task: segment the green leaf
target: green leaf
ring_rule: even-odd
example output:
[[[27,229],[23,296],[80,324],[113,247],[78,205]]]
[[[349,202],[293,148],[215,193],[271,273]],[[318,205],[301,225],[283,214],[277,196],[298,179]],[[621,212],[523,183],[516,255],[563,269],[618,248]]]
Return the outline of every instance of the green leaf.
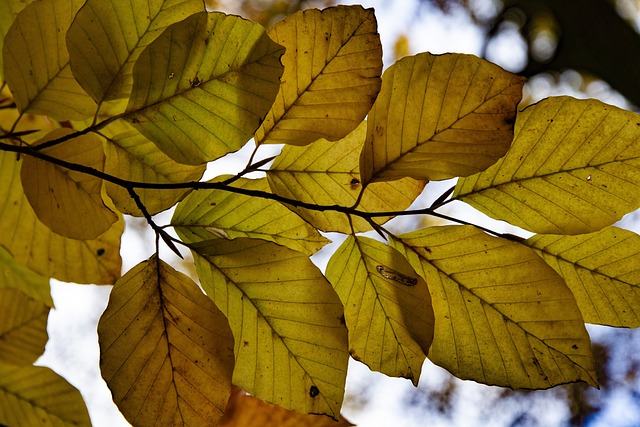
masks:
[[[78,13],[67,33],[66,39],[69,52],[69,58],[72,72],[79,83],[97,103],[108,100],[128,97],[131,92],[133,66],[143,49],[159,36],[168,26],[204,10],[203,0],[155,0],[137,1],[134,6],[129,0],[104,1],[100,0],[88,0]]]
[[[0,53],[2,52],[2,47],[4,42],[4,38],[16,17],[32,0],[5,0],[0,2]],[[3,67],[2,53],[0,55],[0,81],[3,81],[4,65]]]
[[[80,392],[49,368],[33,366],[17,366],[0,362],[0,424],[11,426],[91,426],[90,418]]]
[[[574,297],[560,276],[531,249],[518,243],[490,236],[472,226],[447,226],[428,228],[399,236],[400,240],[392,239],[392,245],[400,251],[429,285],[436,319],[434,338],[428,358],[458,377],[488,384],[517,388],[540,389],[571,382],[583,381],[595,386],[597,382],[590,341],[583,319]]]
[[[5,78],[14,96],[19,111],[46,115],[58,120],[81,120],[94,114],[96,105],[75,80],[69,66],[69,56],[66,45],[65,36],[75,14],[83,4],[83,0],[42,0],[29,4],[17,17],[5,36],[3,48],[3,57]]]
[[[41,302],[48,307],[53,307],[53,301],[51,297],[49,281],[48,279],[30,270],[24,266],[18,263],[4,247],[0,246],[0,288],[6,288],[19,290],[31,298]]]
[[[255,135],[256,143],[284,143],[296,145],[305,145],[321,138],[335,141],[347,135],[362,121],[370,109],[380,88],[380,76],[382,69],[382,48],[373,9],[364,9],[360,5],[331,7],[322,11],[313,9],[298,12],[273,25],[268,34],[278,43],[287,49],[282,59],[285,68],[280,89],[273,106]]]
[[[106,159],[104,168],[106,173],[126,180],[139,182],[165,184],[173,183],[199,181],[206,168],[205,164],[194,166],[177,163],[161,151],[150,141],[134,129],[130,129],[108,138],[108,142],[105,146]],[[171,190],[172,189],[159,190],[139,188],[136,192],[149,213],[153,215],[173,206],[189,192],[188,188]],[[143,216],[135,202],[125,188],[111,183],[106,183],[107,192],[120,212],[137,216]]]
[[[422,366],[433,338],[434,316],[427,284],[415,272],[404,258],[393,248],[369,238],[349,236],[331,258],[326,269],[326,277],[333,285],[345,308],[345,319],[349,334],[350,353],[352,357],[366,364],[372,369],[394,377],[404,377],[411,380],[417,386]]]
[[[358,202],[357,209],[367,212],[386,212],[401,211],[407,208],[424,189],[424,182],[406,178],[393,182],[374,183],[362,188],[359,171],[359,155],[364,143],[366,128],[366,123],[362,123],[358,128],[338,142],[319,140],[304,147],[285,146],[266,174],[273,192],[288,198],[319,205],[338,205],[346,207],[354,206]],[[361,217],[352,217],[350,221],[346,214],[329,210],[321,211],[290,207],[307,221],[323,231],[335,231],[345,233],[360,232],[372,230],[371,224]],[[392,216],[375,218],[376,222],[381,224],[392,218]]]
[[[124,220],[120,219],[103,234],[93,240],[78,240],[65,238],[53,232],[39,220],[26,198],[20,180],[20,171],[22,160],[16,158],[15,153],[0,152],[0,190],[0,210],[2,217],[0,224],[0,245],[6,248],[17,262],[45,277],[53,277],[66,282],[101,284],[112,284],[121,275],[120,239],[124,229]]]
[[[615,227],[608,227],[598,232],[575,236],[547,235],[536,235],[523,242],[528,246],[532,247],[565,281],[576,298],[579,307],[586,322],[612,326],[636,328],[640,326],[640,236],[633,232]]]
[[[44,352],[48,338],[47,329],[47,322],[50,308],[40,301],[33,299],[17,289],[7,286],[3,279],[0,279],[0,349],[0,362],[18,365],[29,365],[35,362]]]
[[[240,148],[250,139],[269,109],[276,95],[283,68],[279,61],[284,49],[272,41],[261,26],[236,16],[202,12],[170,26],[141,53],[133,69],[133,86],[131,98],[126,111],[126,118],[146,136],[157,144],[159,148],[176,161],[187,164],[199,164],[215,159]]]
[[[232,381],[254,396],[297,412],[330,415],[334,420],[338,418],[343,397],[348,358],[347,331],[342,321],[343,309],[338,296],[319,270],[314,266],[306,255],[269,242],[244,238],[214,241],[192,245],[198,276],[206,293],[228,318],[235,340],[236,364]]]
[[[640,207],[640,175],[637,170],[640,162],[640,116],[595,100],[579,100],[567,97],[548,98],[518,113],[513,145],[504,158],[482,173],[459,180],[453,197],[469,204],[490,216],[537,233],[554,234],[580,234],[594,232],[614,223],[627,213]]]
[[[401,59],[386,70],[382,78],[382,89],[368,117],[367,138],[361,158],[361,171],[363,182],[390,180],[406,177],[419,179],[438,180],[469,175],[483,170],[497,161],[509,149],[513,136],[513,124],[517,106],[522,96],[523,78],[512,74],[487,61],[471,55],[455,54],[435,55],[423,53]]]
[[[102,179],[88,174],[70,170],[49,161],[26,155],[21,170],[21,182],[26,196],[41,222],[56,233],[72,239],[85,240],[95,239],[107,230],[118,220],[118,216],[106,206],[102,198]],[[104,167],[105,156],[100,138],[93,134],[86,134],[71,139],[63,143],[43,149],[39,152],[55,158],[101,171]],[[61,128],[53,131],[36,143],[38,145],[72,134],[72,129]]]
[[[233,363],[233,339],[226,319],[191,279],[175,270],[155,256],[139,264],[117,281],[110,296],[109,303],[98,325],[101,372],[113,395],[114,401],[127,419],[134,425],[217,425],[223,413],[230,394]]]
[[[310,256],[330,242],[313,227],[283,205],[275,201],[252,196],[217,190],[200,190],[190,194],[185,200],[178,204],[171,223],[181,234],[186,242],[191,243],[214,240],[221,237],[231,239],[242,237],[258,238],[280,244]],[[266,179],[238,179],[232,186],[251,191],[270,192]],[[221,181],[227,177],[219,177],[214,181]]]

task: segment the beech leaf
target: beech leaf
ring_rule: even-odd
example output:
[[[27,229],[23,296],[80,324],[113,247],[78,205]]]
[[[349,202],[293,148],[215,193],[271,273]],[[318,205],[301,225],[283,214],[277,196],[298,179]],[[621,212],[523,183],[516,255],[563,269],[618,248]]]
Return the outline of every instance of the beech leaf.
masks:
[[[533,232],[547,234],[581,234],[594,232],[614,223],[627,213],[640,207],[640,175],[637,170],[640,159],[640,115],[593,100],[580,100],[567,97],[547,98],[518,113],[513,146],[505,156],[484,172],[459,180],[453,198],[463,201],[494,218],[504,220]]]
[[[228,318],[234,335],[236,363],[232,382],[258,398],[301,413],[325,414],[338,419],[344,391],[348,358],[347,331],[343,322],[343,309],[338,296],[319,270],[305,255],[274,243],[255,239],[237,238],[233,240],[220,240],[191,244],[196,264],[196,270],[206,293]]]
[[[239,149],[250,139],[271,106],[278,89],[283,68],[279,61],[284,49],[272,41],[261,26],[236,16],[230,16],[217,12],[201,12],[170,26],[141,52],[134,66],[132,95],[126,110],[126,119],[143,134],[156,143],[161,150],[178,162],[193,165],[207,162]]]
[[[392,245],[400,251],[429,285],[436,319],[434,338],[428,357],[435,363],[445,368],[459,378],[470,379],[487,384],[516,388],[541,389],[581,380],[596,387],[597,381],[590,340],[575,298],[560,276],[531,249],[515,242],[490,236],[472,226],[442,226],[429,228],[405,234],[391,240]]]
[[[455,54],[436,55],[421,53],[398,61],[387,69],[382,78],[382,88],[374,105],[368,115],[366,140],[361,158],[361,171],[363,182],[390,180],[406,177],[430,180],[439,180],[468,175],[484,170],[503,156],[511,144],[516,107],[522,96],[523,78],[512,74],[485,60],[471,55]]]
[[[313,9],[296,12],[274,25],[269,31],[269,35],[278,43],[287,49],[281,60],[285,68],[279,92],[271,109],[255,135],[256,143],[283,143],[295,145],[305,145],[321,138],[335,141],[347,135],[362,121],[370,109],[380,88],[380,76],[382,69],[382,48],[373,9],[365,9],[358,5],[330,7],[322,11]]]
[[[233,339],[226,319],[191,279],[175,270],[154,255],[150,259],[139,264],[117,281],[111,294],[107,308],[98,325],[101,372],[113,395],[114,401],[125,417],[134,425],[218,425],[230,393],[233,364]]]

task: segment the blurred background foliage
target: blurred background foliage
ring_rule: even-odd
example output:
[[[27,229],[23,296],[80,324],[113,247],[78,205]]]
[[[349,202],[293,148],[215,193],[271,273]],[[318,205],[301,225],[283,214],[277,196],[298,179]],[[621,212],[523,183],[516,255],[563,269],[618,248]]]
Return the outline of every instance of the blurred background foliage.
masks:
[[[640,0],[417,0],[417,9],[413,15],[417,22],[427,13],[438,11],[446,15],[463,14],[479,29],[482,36],[480,55],[499,64],[513,72],[530,78],[522,105],[533,102],[549,94],[548,86],[561,87],[550,93],[559,94],[569,88],[572,96],[599,97],[608,102],[619,94],[622,99],[618,104],[637,112],[640,102]],[[589,326],[595,355],[599,363],[600,391],[581,384],[572,384],[545,391],[512,390],[474,385],[472,393],[482,393],[480,411],[476,410],[476,425],[547,426],[551,410],[560,414],[558,424],[576,426],[609,425],[610,420],[616,420],[616,425],[640,425],[640,335],[630,330]],[[405,414],[428,425],[455,423],[453,414],[465,410],[468,384],[433,366],[426,371],[418,388],[407,388],[403,399]],[[324,8],[341,2],[330,0],[207,0],[208,7],[237,14],[269,26],[295,11],[310,8]],[[357,382],[346,397],[345,404],[350,411],[367,411],[368,406],[374,404],[374,394],[386,392],[377,388],[373,382]],[[392,60],[412,54],[414,41],[410,32],[401,32],[393,44]],[[625,220],[625,226],[639,232],[637,211]],[[495,54],[497,48],[506,44],[513,58],[503,62],[504,54]],[[398,0],[380,0],[379,4],[390,3]],[[548,88],[545,93],[535,89],[542,86]]]

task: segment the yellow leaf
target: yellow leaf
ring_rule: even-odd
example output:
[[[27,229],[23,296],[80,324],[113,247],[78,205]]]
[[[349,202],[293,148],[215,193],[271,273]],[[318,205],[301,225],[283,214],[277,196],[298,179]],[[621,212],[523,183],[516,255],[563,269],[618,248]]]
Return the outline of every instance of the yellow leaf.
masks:
[[[366,123],[362,123],[356,130],[338,142],[319,140],[305,147],[286,146],[266,174],[273,193],[292,199],[320,205],[337,205],[348,207],[355,205],[363,189],[359,173],[359,155],[364,143],[366,128]],[[386,182],[370,184],[364,189],[364,193],[356,208],[366,212],[384,212],[401,211],[407,208],[424,189],[425,182],[405,178],[391,183]],[[359,217],[352,217],[350,222],[346,214],[329,210],[321,211],[290,207],[303,218],[321,230],[348,233],[372,230],[371,224]],[[381,217],[374,219],[378,223],[384,223],[392,217]]]
[[[595,100],[579,100],[567,97],[547,98],[517,114],[514,144],[504,158],[482,173],[459,180],[453,197],[469,204],[490,216],[537,233],[556,234],[581,234],[597,231],[621,219],[623,215],[640,207],[640,181],[637,167],[640,160],[640,116]]]
[[[26,155],[21,168],[21,181],[25,195],[41,222],[56,233],[72,239],[85,240],[95,239],[109,229],[112,224],[118,220],[118,216],[106,206],[102,199],[102,180],[91,175],[67,169],[45,160]],[[104,153],[100,139],[91,133],[73,138],[60,144],[42,149],[40,152],[49,156],[72,163],[79,164],[100,171],[104,168]],[[72,129],[60,128],[51,132],[37,143],[37,145],[60,138],[73,133]]]
[[[488,384],[517,388],[540,389],[571,382],[583,381],[595,386],[597,382],[590,341],[584,322],[573,295],[560,276],[531,249],[515,242],[490,236],[472,226],[429,227],[398,237],[402,240],[393,239],[392,243],[408,260],[429,285],[436,319],[434,339],[428,356],[431,360],[461,379],[471,379]]]
[[[33,0],[5,0],[0,2],[0,81],[2,81],[4,69],[2,57],[2,48],[5,36],[14,20],[20,11],[21,11]]]
[[[53,302],[50,292],[49,280],[18,263],[4,247],[0,246],[0,289],[5,288],[10,288],[19,290],[29,297],[42,303],[49,307],[53,307]]]
[[[344,305],[346,324],[349,331],[350,356],[368,365],[372,369],[394,377],[403,377],[411,380],[417,386],[422,366],[433,338],[434,316],[427,284],[415,272],[405,259],[393,248],[369,238],[349,236],[331,258],[327,267],[326,274]]]
[[[199,190],[192,193],[178,205],[172,219],[172,224],[190,244],[220,238],[233,239],[239,237],[259,238],[277,243],[311,256],[329,242],[314,228],[279,202],[262,198],[217,190]],[[239,179],[232,185],[246,190],[269,192],[269,188],[265,179]],[[227,177],[218,177],[217,182]]]
[[[94,114],[96,106],[92,99],[87,95],[74,78],[69,67],[69,56],[66,46],[65,35],[72,22],[74,15],[83,4],[83,0],[41,0],[30,4],[19,14],[5,36],[3,48],[3,57],[5,78],[14,95],[16,104],[20,111],[46,115],[59,120],[81,120]]]
[[[455,54],[435,55],[423,53],[402,59],[387,69],[382,78],[382,89],[368,117],[367,137],[361,159],[361,171],[363,182],[391,180],[409,176],[418,179],[439,180],[468,175],[484,170],[503,156],[510,146],[513,136],[513,125],[517,105],[521,98],[524,78],[514,75],[487,61],[471,55]]]
[[[79,83],[96,102],[101,103],[106,100],[128,97],[131,92],[133,65],[143,49],[159,36],[166,27],[205,9],[202,0],[180,0],[176,1],[154,0],[138,1],[134,4],[128,0],[105,1],[101,0],[88,0],[78,13],[67,34],[66,40],[69,51],[70,63],[73,74]]]
[[[131,181],[162,184],[182,182],[199,181],[206,169],[205,165],[194,166],[177,163],[162,152],[155,145],[136,130],[132,129],[107,139],[105,147],[106,160],[105,165],[105,172],[116,177]],[[187,188],[172,190],[135,189],[138,195],[150,214],[154,215],[173,206],[189,192]],[[106,183],[107,192],[120,212],[141,217],[142,214],[126,189],[111,183]]]
[[[343,314],[342,304],[329,283],[306,255],[266,241],[243,238],[231,240],[219,240],[190,245],[194,251],[197,272],[204,290],[229,319],[235,340],[236,364],[232,382],[259,399],[302,413],[326,414],[337,420],[343,398],[348,358],[347,330],[341,321]]]
[[[382,69],[382,50],[373,9],[364,9],[360,6],[337,6],[320,11],[314,9],[297,12],[272,27],[268,33],[276,42],[287,48],[282,60],[285,68],[279,92],[271,109],[255,135],[256,143],[284,143],[296,145],[304,145],[321,138],[325,138],[334,141],[344,137],[361,123],[369,110],[380,88],[380,76]]]
[[[243,390],[237,389],[232,394],[225,412],[221,425],[221,427],[349,427],[353,425],[341,416],[339,423],[327,417],[318,415],[310,415],[293,412],[281,407],[267,403],[261,400],[246,394]]]
[[[233,367],[233,339],[226,319],[191,279],[175,270],[155,256],[139,264],[115,283],[106,311],[99,321],[98,330],[101,357],[100,362],[102,375],[111,390],[115,402],[129,422],[136,426],[156,425],[163,426],[173,425],[216,426],[221,418],[231,390],[231,374]]]
[[[29,365],[35,362],[44,352],[48,336],[46,328],[50,308],[40,301],[30,298],[24,293],[17,289],[6,286],[5,280],[0,279],[0,349],[0,362],[18,365]]]
[[[35,366],[17,366],[0,362],[0,424],[10,426],[91,426],[90,418],[80,392],[64,379],[48,368]]]
[[[126,114],[128,120],[163,151],[176,161],[187,164],[199,164],[215,159],[240,148],[250,139],[269,109],[277,92],[283,68],[279,61],[284,49],[272,41],[261,26],[236,16],[202,12],[170,26],[141,53],[133,69],[133,88]]]
[[[640,326],[640,236],[630,231],[614,227],[608,227],[598,232],[575,236],[547,235],[536,235],[523,242],[528,246],[532,247],[565,281],[573,293],[586,322],[611,326],[636,328]]]
[[[0,224],[0,245],[4,246],[17,262],[45,277],[53,277],[63,281],[81,283],[112,284],[120,274],[122,261],[119,253],[121,236],[124,229],[124,221],[121,219],[114,224],[103,234],[94,240],[84,241],[65,238],[53,232],[39,221],[24,194],[20,180],[20,168],[22,160],[17,159],[14,153],[0,152],[0,190],[0,213],[2,217]]]

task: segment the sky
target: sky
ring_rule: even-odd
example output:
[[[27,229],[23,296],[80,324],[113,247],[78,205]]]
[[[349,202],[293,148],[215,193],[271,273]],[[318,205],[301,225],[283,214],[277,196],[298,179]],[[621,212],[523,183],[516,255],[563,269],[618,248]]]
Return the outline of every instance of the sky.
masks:
[[[51,288],[56,307],[50,315],[49,326],[50,339],[45,354],[38,363],[51,367],[79,389],[86,400],[94,426],[113,427],[128,425],[111,400],[110,394],[98,371],[99,354],[95,330],[100,315],[105,309],[110,288],[105,286],[77,285],[54,282]],[[347,382],[347,395],[344,412],[348,419],[362,427],[392,426],[397,427],[431,426],[482,425],[489,415],[493,426],[507,425],[521,408],[515,407],[500,414],[486,414],[484,407],[487,401],[499,398],[500,389],[483,386],[469,381],[461,382],[456,404],[447,418],[408,409],[406,403],[412,398],[421,399],[408,380],[389,378],[381,374],[373,373],[365,366],[352,361]],[[399,35],[406,34],[409,38],[412,53],[428,51],[433,53],[456,52],[478,54],[482,51],[482,31],[463,13],[444,14],[436,9],[419,9],[415,0],[358,2],[366,7],[375,7],[384,53],[385,66],[391,65],[393,45]],[[136,220],[128,224],[122,246],[123,272],[152,255],[154,251],[154,238],[148,233],[142,234],[137,230],[144,229],[144,221]],[[524,65],[524,42],[517,37],[514,33],[499,39],[488,50],[489,58],[505,68],[515,70]],[[552,399],[534,399],[526,404],[533,405],[541,425],[560,426],[567,417],[566,408],[559,402]],[[538,98],[561,93],[579,95],[576,91],[576,76],[568,73],[558,85],[544,78],[529,82],[529,87]],[[246,149],[216,162],[209,167],[209,175],[238,172],[244,166],[250,149]],[[478,223],[489,225],[498,231],[520,232],[479,214],[468,207],[458,205],[453,208],[457,216],[471,215]],[[426,361],[422,378],[433,388],[446,384],[447,372]],[[622,395],[613,407],[619,425],[632,425],[633,419],[640,419],[640,414],[630,412]],[[446,182],[429,185],[428,190],[414,205],[425,206],[453,183]],[[606,95],[604,101],[624,106],[624,100],[618,95],[609,93],[605,84],[592,88],[595,94]],[[340,243],[339,239],[313,259],[321,267],[326,264],[327,256]],[[478,14],[495,14],[490,2],[478,2]],[[401,232],[412,224],[396,221],[391,228]],[[370,401],[363,409],[358,403],[364,392]],[[169,223],[170,213],[164,213],[158,223]],[[635,222],[627,219],[626,226],[631,228],[637,227]],[[272,153],[262,152],[264,158]]]

